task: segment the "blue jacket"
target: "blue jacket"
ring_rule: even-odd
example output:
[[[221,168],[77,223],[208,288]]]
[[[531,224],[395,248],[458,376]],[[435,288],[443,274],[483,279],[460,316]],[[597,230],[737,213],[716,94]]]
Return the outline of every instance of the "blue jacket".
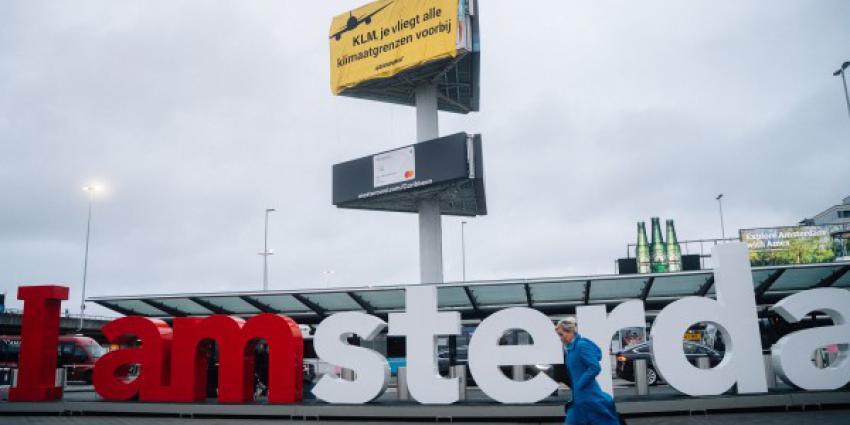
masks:
[[[565,362],[572,381],[572,404],[568,409],[565,422],[571,425],[620,425],[612,397],[603,391],[595,380],[600,371],[601,350],[595,343],[576,334],[574,340],[565,347]]]

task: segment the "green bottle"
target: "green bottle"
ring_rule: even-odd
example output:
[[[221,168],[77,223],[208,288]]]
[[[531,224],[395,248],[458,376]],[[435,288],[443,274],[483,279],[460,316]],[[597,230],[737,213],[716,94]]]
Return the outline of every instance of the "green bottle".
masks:
[[[637,237],[636,256],[637,265],[639,274],[645,274],[651,272],[650,250],[645,227],[645,222],[642,221],[637,224],[638,233]]]
[[[656,217],[651,218],[652,226],[652,239],[650,248],[651,254],[651,269],[653,273],[663,273],[668,271],[668,264],[665,245],[662,236],[660,228],[660,219]]]
[[[678,242],[673,220],[666,220],[666,255],[669,266],[668,271],[673,272],[677,272],[682,271],[682,261],[681,248]]]

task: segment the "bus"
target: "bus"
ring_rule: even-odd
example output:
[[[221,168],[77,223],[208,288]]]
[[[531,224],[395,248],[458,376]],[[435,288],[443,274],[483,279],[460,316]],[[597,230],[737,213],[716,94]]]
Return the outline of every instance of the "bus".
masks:
[[[106,353],[105,349],[93,339],[85,336],[77,335],[64,335],[59,337],[57,349],[57,368],[65,368],[67,372],[67,381],[80,383],[91,384],[94,365],[97,359]],[[8,336],[0,335],[0,368],[17,368],[18,364],[20,348],[20,336]]]

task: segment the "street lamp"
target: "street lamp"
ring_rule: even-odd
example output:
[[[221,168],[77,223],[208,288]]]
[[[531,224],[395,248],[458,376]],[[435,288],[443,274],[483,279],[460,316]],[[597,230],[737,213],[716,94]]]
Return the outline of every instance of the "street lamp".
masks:
[[[722,239],[725,239],[725,229],[723,213],[722,204],[722,199],[724,195],[721,192],[716,198],[717,202],[718,201],[720,217],[721,230],[722,234]]]
[[[81,189],[89,194],[89,198],[88,213],[86,231],[84,263],[82,282],[82,291],[81,296],[79,328],[80,332],[83,329],[85,312],[85,299],[87,276],[87,268],[89,248],[91,223],[93,200],[94,202],[95,193],[101,190],[101,187],[93,184],[85,186]]]
[[[833,73],[833,76],[841,76],[843,84],[845,97],[848,109],[848,115],[850,115],[850,94],[848,94],[848,91],[846,79],[845,72],[848,67],[850,67],[850,61],[845,61],[841,66],[841,68],[837,70]]]
[[[273,209],[265,209],[265,219],[264,242],[264,251],[257,254],[263,256],[263,290],[266,291],[268,290],[268,256],[273,255],[275,252],[268,250],[268,229],[269,213],[277,210]]]
[[[465,282],[466,280],[466,267],[465,244],[465,225],[468,223],[465,221],[461,221],[461,231],[462,253],[462,281]]]
[[[336,271],[332,270],[326,270],[322,272],[325,277],[325,289],[330,288],[332,278]]]

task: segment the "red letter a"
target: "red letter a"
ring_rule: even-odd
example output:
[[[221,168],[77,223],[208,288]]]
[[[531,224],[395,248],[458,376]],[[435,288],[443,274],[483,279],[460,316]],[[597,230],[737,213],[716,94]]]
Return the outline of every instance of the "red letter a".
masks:
[[[18,299],[24,301],[24,307],[21,342],[19,357],[19,370],[16,387],[10,389],[9,401],[44,401],[60,399],[62,395],[62,387],[55,387],[58,337],[61,301],[68,299],[69,291],[67,287],[57,286],[27,286],[18,288]]]

